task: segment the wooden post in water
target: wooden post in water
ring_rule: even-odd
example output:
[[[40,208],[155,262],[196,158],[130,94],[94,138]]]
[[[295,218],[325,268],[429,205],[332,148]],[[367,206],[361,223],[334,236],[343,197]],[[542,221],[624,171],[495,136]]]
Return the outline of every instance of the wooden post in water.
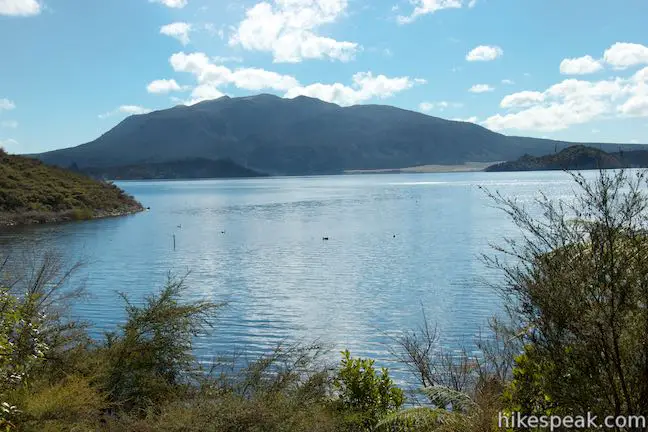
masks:
[[[175,252],[176,248],[176,237],[174,233],[173,235],[173,249]]]

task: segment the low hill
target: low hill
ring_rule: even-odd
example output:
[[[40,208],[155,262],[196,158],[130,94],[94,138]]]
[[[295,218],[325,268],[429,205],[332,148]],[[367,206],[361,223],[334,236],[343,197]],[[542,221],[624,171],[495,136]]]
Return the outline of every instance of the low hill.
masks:
[[[554,170],[577,170],[600,169],[637,168],[648,167],[648,151],[644,150],[626,151],[621,151],[610,153],[591,147],[580,145],[576,145],[567,148],[557,153],[539,157],[535,157],[527,154],[516,160],[492,165],[484,170],[490,172],[517,171]]]
[[[9,155],[0,149],[0,227],[20,224],[49,222],[95,218],[122,215],[142,211],[142,206],[116,186],[94,180],[84,175],[46,165],[39,161],[21,156]]]
[[[574,144],[541,139],[505,136],[472,123],[447,120],[385,105],[360,105],[345,107],[302,96],[292,99],[263,94],[255,96],[235,98],[225,97],[188,106],[183,105],[146,114],[130,116],[94,141],[74,147],[33,155],[49,164],[67,167],[74,163],[82,169],[90,167],[97,168],[165,162],[197,158],[216,160],[228,158],[238,164],[260,172],[291,175],[314,174],[336,174],[351,170],[395,169],[428,165],[459,165],[469,162],[490,162],[515,159],[525,154],[540,156],[556,149],[561,150]],[[601,149],[615,152],[619,145],[603,144]]]
[[[99,179],[124,180],[176,179],[236,178],[268,176],[262,173],[243,167],[228,159],[220,160],[214,160],[199,158],[176,161],[156,163],[147,163],[123,166],[96,168],[86,168],[82,170],[76,166],[72,168]]]

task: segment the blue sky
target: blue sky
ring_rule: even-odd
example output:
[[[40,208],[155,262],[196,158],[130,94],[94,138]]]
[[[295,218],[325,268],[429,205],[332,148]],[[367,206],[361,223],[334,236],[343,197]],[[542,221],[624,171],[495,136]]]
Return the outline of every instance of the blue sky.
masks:
[[[217,97],[271,93],[288,98],[303,94],[345,105],[371,103],[384,103],[445,118],[471,121],[502,133],[589,142],[648,142],[648,3],[644,0],[247,0],[0,0],[0,144],[12,152],[29,153],[77,145],[94,139],[129,115]]]

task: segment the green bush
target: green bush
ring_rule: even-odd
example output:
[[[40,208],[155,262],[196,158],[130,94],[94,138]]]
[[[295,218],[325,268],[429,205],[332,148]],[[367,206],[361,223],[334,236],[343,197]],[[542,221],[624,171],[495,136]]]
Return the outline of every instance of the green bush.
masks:
[[[182,294],[186,289],[183,281],[170,278],[161,293],[146,298],[144,306],[137,306],[131,303],[126,296],[122,295],[126,302],[127,322],[120,327],[120,331],[107,334],[105,345],[101,351],[105,357],[106,367],[103,383],[111,402],[117,407],[125,410],[142,409],[168,399],[172,396],[178,394],[196,371],[192,348],[192,339],[210,325],[209,318],[220,305],[204,301],[185,303],[180,302]]]
[[[379,375],[374,368],[374,359],[351,358],[350,352],[347,350],[342,353],[341,365],[333,384],[337,391],[341,408],[348,413],[349,423],[371,429],[386,415],[399,409],[404,402],[404,392],[395,385],[390,377],[386,368],[382,369]]]

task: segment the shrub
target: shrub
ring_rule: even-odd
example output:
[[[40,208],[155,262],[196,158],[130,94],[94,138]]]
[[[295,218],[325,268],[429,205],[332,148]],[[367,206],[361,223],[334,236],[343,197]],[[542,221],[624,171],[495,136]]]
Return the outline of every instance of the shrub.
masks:
[[[513,381],[508,390],[509,408],[529,414],[559,414],[591,412],[595,415],[635,415],[648,412],[648,306],[648,196],[646,192],[646,172],[639,171],[634,174],[621,171],[613,173],[600,172],[595,182],[588,182],[580,174],[572,174],[580,190],[573,203],[555,203],[544,198],[537,201],[544,218],[538,220],[513,200],[494,195],[495,200],[526,233],[522,242],[511,241],[499,251],[515,258],[519,263],[510,265],[491,258],[490,263],[504,271],[507,283],[500,290],[505,297],[515,332],[526,347],[523,355],[517,358]]]
[[[334,387],[337,391],[341,408],[348,413],[350,423],[372,429],[382,417],[400,408],[404,401],[404,394],[402,390],[395,386],[386,368],[382,369],[380,375],[376,373],[373,359],[351,358],[350,352],[346,350],[342,354],[341,366],[334,381]]]
[[[192,341],[195,336],[210,326],[209,317],[220,305],[205,301],[186,303],[180,303],[181,294],[186,290],[184,281],[170,278],[161,293],[146,298],[144,306],[139,307],[131,303],[125,295],[121,294],[126,303],[127,320],[118,332],[107,333],[103,350],[106,360],[106,369],[103,383],[112,403],[117,407],[125,410],[142,409],[165,400],[174,395],[178,394],[183,384],[188,383],[196,369],[192,349]]]

